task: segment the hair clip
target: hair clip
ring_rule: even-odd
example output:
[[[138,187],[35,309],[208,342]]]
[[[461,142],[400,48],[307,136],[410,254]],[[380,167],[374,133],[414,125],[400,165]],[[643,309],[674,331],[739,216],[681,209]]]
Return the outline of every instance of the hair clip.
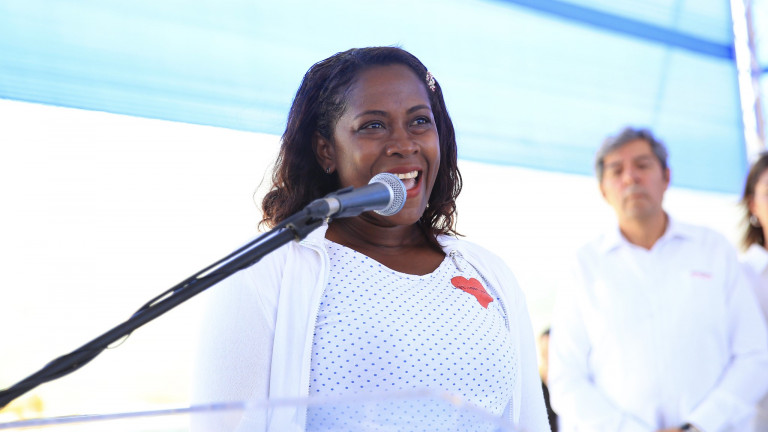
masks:
[[[426,77],[426,81],[427,85],[432,92],[436,92],[436,82],[434,77],[432,73],[428,71],[427,70]]]

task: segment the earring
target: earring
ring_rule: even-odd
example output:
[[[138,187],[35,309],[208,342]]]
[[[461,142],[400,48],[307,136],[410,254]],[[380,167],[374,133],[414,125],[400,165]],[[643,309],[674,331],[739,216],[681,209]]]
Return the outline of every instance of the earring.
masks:
[[[326,167],[325,169],[325,173],[328,174],[330,174],[330,167]]]
[[[752,213],[749,217],[750,226],[751,224],[753,227],[760,228],[761,226],[759,219],[753,214]]]

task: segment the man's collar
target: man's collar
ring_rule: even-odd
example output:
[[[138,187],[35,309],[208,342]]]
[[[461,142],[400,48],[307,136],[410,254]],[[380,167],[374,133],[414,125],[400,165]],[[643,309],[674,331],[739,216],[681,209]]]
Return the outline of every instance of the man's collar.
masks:
[[[602,253],[606,253],[623,246],[630,247],[635,246],[627,240],[621,232],[619,225],[616,224],[604,234],[600,243],[599,248]],[[655,244],[673,239],[679,239],[690,238],[693,234],[692,232],[693,228],[686,224],[678,222],[667,213],[667,226],[665,231]]]
[[[628,243],[621,232],[617,223],[603,235],[598,247],[601,253],[605,254],[624,245]]]

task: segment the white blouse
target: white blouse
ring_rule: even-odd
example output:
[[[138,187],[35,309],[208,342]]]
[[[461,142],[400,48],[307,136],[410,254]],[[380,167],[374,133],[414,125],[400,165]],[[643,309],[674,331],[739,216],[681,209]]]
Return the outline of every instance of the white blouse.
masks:
[[[447,256],[435,271],[426,275],[414,275],[397,272],[354,250],[326,240],[331,266],[331,276],[324,292],[315,328],[310,384],[310,396],[359,394],[372,392],[429,389],[446,391],[499,416],[509,405],[514,385],[516,359],[510,333],[506,327],[503,306],[496,299],[493,289],[475,269],[459,255]],[[341,430],[360,421],[354,407],[334,407],[326,409],[315,408],[308,411],[308,428],[316,427],[322,430]],[[431,416],[433,428],[439,419],[450,418],[438,407],[403,404],[395,409],[389,408],[381,413],[381,420],[390,427],[414,417]]]

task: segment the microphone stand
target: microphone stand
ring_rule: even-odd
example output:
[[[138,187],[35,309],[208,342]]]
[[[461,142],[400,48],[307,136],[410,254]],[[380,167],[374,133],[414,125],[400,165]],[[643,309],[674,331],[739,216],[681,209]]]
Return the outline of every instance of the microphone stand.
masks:
[[[163,314],[206,289],[235,273],[252,265],[271,252],[292,240],[301,240],[321,225],[327,214],[323,209],[312,203],[299,212],[291,216],[270,231],[260,236],[234,252],[190,277],[151,300],[134,313],[129,319],[70,353],[54,359],[37,372],[6,389],[0,391],[0,409],[15,399],[41,384],[59,378],[75,371],[92,360],[112,343],[131,334],[132,331]]]

